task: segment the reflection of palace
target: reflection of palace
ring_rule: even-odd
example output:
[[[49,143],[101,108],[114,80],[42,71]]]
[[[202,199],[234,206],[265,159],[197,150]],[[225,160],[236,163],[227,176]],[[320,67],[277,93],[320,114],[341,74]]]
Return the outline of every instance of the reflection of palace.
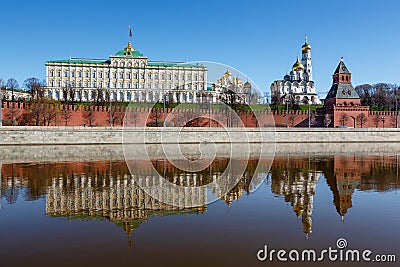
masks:
[[[50,216],[54,215],[67,216],[76,215],[99,216],[107,218],[112,222],[123,223],[124,229],[130,234],[137,224],[137,220],[145,220],[151,212],[166,212],[169,214],[179,213],[186,212],[205,212],[205,206],[197,208],[187,209],[178,208],[177,206],[167,205],[150,196],[144,192],[128,174],[123,176],[111,177],[96,176],[92,177],[83,175],[79,176],[58,178],[52,178],[51,184],[48,188],[46,200],[46,214]],[[178,202],[188,201],[188,195],[181,194],[176,197]],[[191,198],[198,198],[205,197],[204,193],[203,195],[192,195]],[[167,193],[160,190],[159,194]]]
[[[302,217],[303,230],[307,238],[310,233],[312,233],[312,217],[315,189],[318,181],[322,173],[315,171],[311,171],[308,161],[303,160],[288,162],[277,160],[274,165],[272,181],[272,192],[284,196],[286,202],[290,202],[297,217]]]

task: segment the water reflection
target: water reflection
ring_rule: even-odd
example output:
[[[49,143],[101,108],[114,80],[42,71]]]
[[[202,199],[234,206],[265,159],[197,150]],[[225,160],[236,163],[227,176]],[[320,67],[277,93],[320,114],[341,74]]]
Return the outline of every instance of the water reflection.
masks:
[[[173,183],[186,186],[210,183],[217,180],[228,164],[228,159],[218,159],[202,172],[187,172],[178,170],[167,161],[159,160],[149,162],[139,160],[135,162],[135,173],[130,173],[124,161],[65,162],[36,164],[26,163],[3,164],[1,172],[0,197],[8,204],[15,204],[19,197],[29,201],[45,198],[45,212],[47,216],[79,220],[108,220],[122,227],[129,235],[150,216],[165,216],[194,213],[201,214],[207,211],[206,196],[209,192],[201,191],[193,193],[188,197],[183,191],[181,195],[170,194],[174,202],[178,204],[190,200],[205,204],[194,208],[184,208],[185,205],[167,205],[151,197],[138,186],[133,177],[137,175],[151,184],[161,177],[155,176],[150,171],[154,165],[158,173]],[[290,203],[294,213],[301,221],[303,231],[308,238],[313,230],[313,221],[314,199],[318,185],[325,181],[333,195],[332,202],[343,223],[350,209],[363,203],[353,204],[353,197],[356,190],[385,192],[398,189],[398,155],[369,155],[353,156],[345,155],[341,156],[297,157],[275,157],[269,174],[256,172],[257,160],[248,160],[245,173],[239,177],[239,183],[225,195],[221,193],[226,185],[223,180],[216,183],[211,193],[216,195],[228,205],[253,191],[267,175],[271,186],[271,192],[278,196],[283,196],[284,201]],[[236,176],[234,167],[228,175]],[[158,194],[168,194],[170,193],[162,190]]]

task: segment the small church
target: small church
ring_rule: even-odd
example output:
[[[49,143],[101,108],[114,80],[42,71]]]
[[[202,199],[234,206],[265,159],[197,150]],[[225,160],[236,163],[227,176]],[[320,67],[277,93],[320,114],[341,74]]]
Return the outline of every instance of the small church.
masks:
[[[332,127],[345,126],[351,128],[361,128],[366,126],[367,118],[370,110],[369,106],[362,106],[359,95],[354,88],[351,81],[351,74],[341,57],[341,59],[333,75],[333,83],[325,99],[323,110],[326,116],[328,116],[331,122],[331,124],[326,126]]]

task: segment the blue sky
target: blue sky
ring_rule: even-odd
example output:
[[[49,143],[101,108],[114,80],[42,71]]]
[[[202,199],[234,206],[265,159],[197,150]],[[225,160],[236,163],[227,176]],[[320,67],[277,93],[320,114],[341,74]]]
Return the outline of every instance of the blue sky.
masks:
[[[261,90],[268,91],[270,84],[290,70],[297,57],[301,55],[301,48],[305,34],[309,34],[309,41],[312,46],[312,55],[314,78],[318,92],[323,98],[330,87],[332,74],[342,55],[353,76],[353,85],[368,83],[387,82],[400,84],[400,79],[398,67],[400,63],[400,21],[397,14],[400,9],[400,1],[393,0],[371,1],[352,0],[342,1],[201,1],[74,1],[1,1],[0,45],[0,78],[6,80],[11,77],[16,78],[21,85],[27,77],[45,78],[45,64],[47,60],[75,57],[105,58],[126,46],[129,24],[133,29],[133,46],[151,60],[178,61],[212,61],[227,64],[241,71],[255,81]]]

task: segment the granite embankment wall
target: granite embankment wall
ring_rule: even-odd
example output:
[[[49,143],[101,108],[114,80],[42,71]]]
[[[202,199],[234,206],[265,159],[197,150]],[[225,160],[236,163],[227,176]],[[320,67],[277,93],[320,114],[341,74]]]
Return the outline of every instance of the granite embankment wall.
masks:
[[[181,128],[176,127],[156,128],[130,127],[126,128],[114,127],[115,128],[103,127],[52,127],[20,126],[16,127],[4,126],[0,128],[0,145],[83,145],[106,144],[120,144],[124,143],[129,144],[158,144],[162,143],[169,144],[196,144],[201,142],[221,144],[232,143],[352,143],[361,143],[378,142],[400,143],[400,129],[390,128],[366,128],[360,129],[346,128],[342,129],[338,128],[226,128]]]

